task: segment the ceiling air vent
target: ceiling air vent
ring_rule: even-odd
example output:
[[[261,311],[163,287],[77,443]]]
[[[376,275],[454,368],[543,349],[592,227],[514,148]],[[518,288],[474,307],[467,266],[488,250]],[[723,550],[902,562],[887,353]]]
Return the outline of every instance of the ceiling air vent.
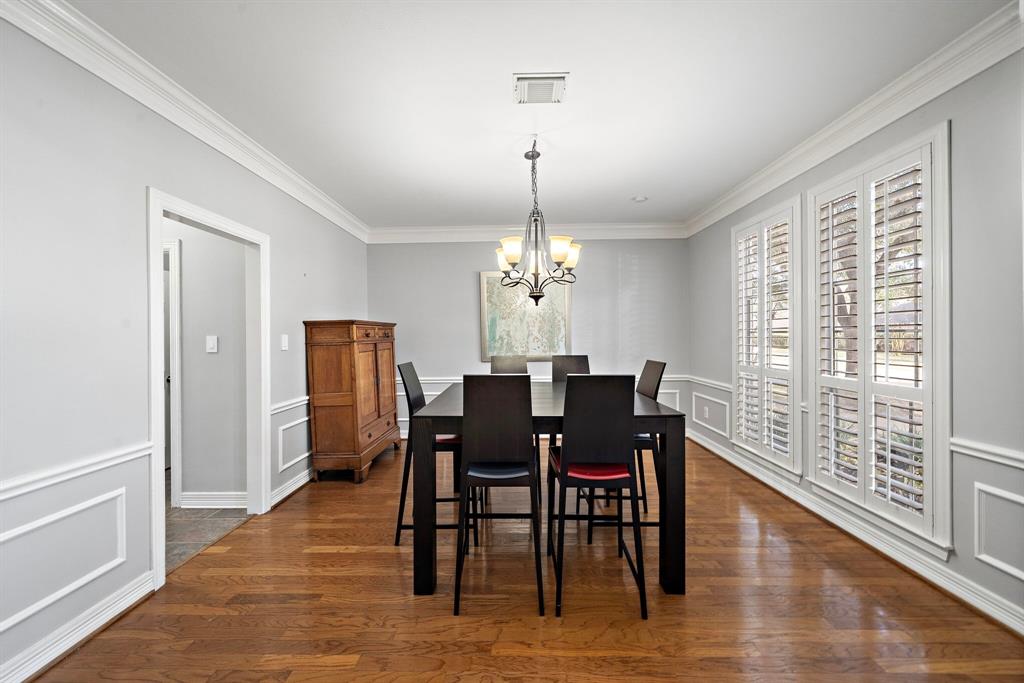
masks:
[[[564,101],[566,80],[569,72],[559,72],[555,73],[520,73],[514,74],[514,97],[517,104],[558,103]]]

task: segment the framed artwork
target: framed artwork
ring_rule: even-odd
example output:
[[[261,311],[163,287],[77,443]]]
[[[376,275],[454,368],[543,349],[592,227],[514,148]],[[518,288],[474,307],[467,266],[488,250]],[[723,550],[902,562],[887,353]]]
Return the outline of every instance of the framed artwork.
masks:
[[[530,361],[549,361],[551,356],[571,353],[571,286],[553,285],[545,289],[545,295],[536,306],[527,295],[527,287],[501,287],[502,274],[497,271],[480,273],[480,320],[481,360],[488,363],[493,355],[526,355]]]

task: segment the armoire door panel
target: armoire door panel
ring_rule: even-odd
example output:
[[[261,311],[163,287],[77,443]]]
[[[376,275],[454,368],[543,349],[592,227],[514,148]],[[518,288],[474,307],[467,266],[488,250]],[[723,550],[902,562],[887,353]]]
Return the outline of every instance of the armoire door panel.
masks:
[[[390,417],[396,407],[396,393],[395,372],[394,351],[392,342],[378,342],[377,347],[377,368],[379,380],[378,393],[379,417]]]
[[[376,344],[371,343],[360,343],[355,345],[355,364],[357,407],[357,416],[361,426],[376,419],[379,415],[378,409]]]
[[[311,380],[310,392],[320,394],[352,393],[353,385],[351,354],[351,344],[331,344],[329,345],[314,345],[309,347],[309,357]]]

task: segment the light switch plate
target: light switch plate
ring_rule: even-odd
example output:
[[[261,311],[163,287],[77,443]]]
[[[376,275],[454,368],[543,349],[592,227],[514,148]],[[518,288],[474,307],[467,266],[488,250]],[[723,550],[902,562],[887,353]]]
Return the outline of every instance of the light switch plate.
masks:
[[[705,419],[709,418],[709,410],[708,406],[704,406],[703,409],[703,418]]]
[[[283,351],[287,351],[289,348],[289,336],[286,334],[280,334],[280,349]]]
[[[215,335],[206,335],[206,353],[218,353],[218,337]]]

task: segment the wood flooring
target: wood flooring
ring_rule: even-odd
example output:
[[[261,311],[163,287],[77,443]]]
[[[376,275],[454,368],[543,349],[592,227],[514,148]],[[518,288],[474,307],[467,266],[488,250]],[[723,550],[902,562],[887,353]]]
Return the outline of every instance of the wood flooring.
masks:
[[[461,617],[452,617],[453,531],[439,531],[438,590],[434,596],[412,596],[412,532],[404,532],[402,547],[392,545],[402,460],[389,452],[379,457],[361,486],[339,477],[306,486],[269,514],[251,519],[169,575],[166,586],[40,677],[47,682],[126,681],[442,681],[451,680],[612,681],[663,678],[698,681],[1024,681],[1024,642],[696,445],[687,442],[687,596],[666,596],[657,584],[657,529],[644,530],[650,620],[640,620],[637,593],[626,563],[615,555],[615,528],[596,528],[592,547],[574,524],[567,524],[564,617],[553,617],[554,571],[545,557],[547,617],[537,617],[529,524],[518,521],[490,521],[467,559]],[[529,509],[526,491],[501,490],[492,495],[495,511]],[[450,491],[450,456],[439,455],[439,492]],[[452,520],[451,504],[443,504],[438,521]]]

